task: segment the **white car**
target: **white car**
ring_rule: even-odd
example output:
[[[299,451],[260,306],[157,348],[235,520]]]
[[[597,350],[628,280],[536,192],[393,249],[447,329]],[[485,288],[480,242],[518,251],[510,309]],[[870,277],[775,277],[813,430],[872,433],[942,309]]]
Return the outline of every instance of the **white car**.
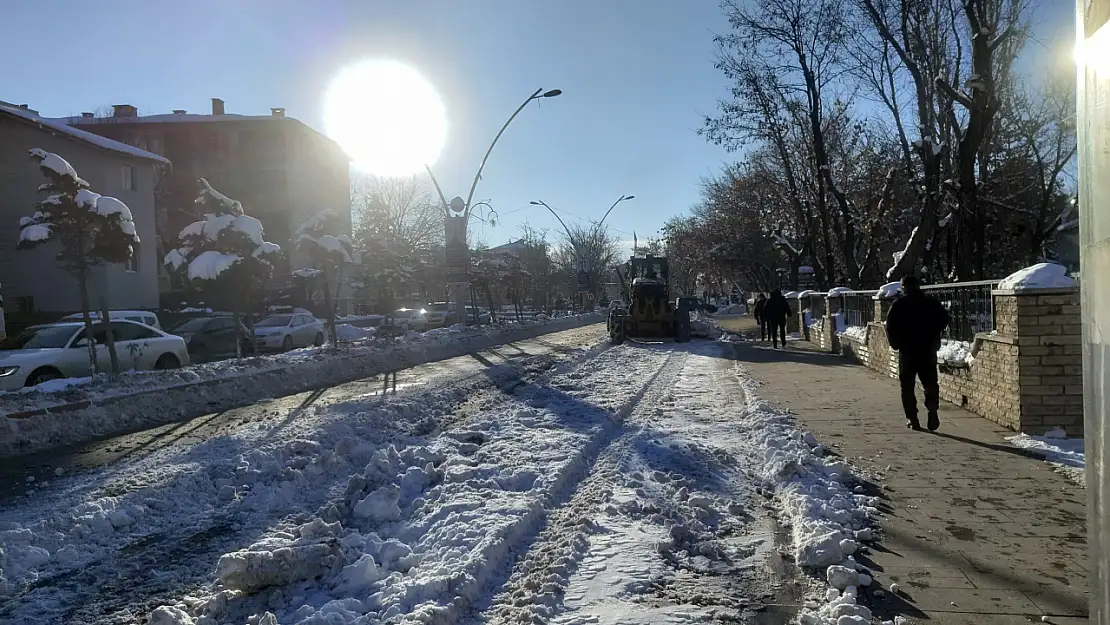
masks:
[[[287,351],[300,347],[324,345],[325,333],[324,323],[310,314],[302,313],[272,315],[255,324],[254,333],[257,338],[260,351]]]
[[[428,321],[422,311],[416,309],[404,308],[396,310],[393,314],[394,323],[399,329],[421,332],[425,331],[428,327]]]
[[[92,374],[84,323],[67,322],[31,326],[18,335],[0,343],[0,390],[15,390],[52,380],[70,377],[86,377]],[[126,320],[111,321],[111,328],[121,371],[135,370],[173,369],[191,363],[184,339],[146,325]],[[94,325],[94,339],[97,364],[101,372],[111,371],[111,362],[107,344],[107,330],[102,322]]]
[[[153,312],[138,310],[109,310],[109,320],[126,320],[144,324],[157,329],[162,329],[159,319]],[[82,313],[74,313],[64,317],[59,321],[64,322],[83,322],[83,317]],[[100,313],[96,311],[90,311],[90,317],[94,323],[100,320]]]
[[[456,307],[454,303],[442,302],[428,303],[420,312],[425,317],[428,328],[439,328],[457,323]]]

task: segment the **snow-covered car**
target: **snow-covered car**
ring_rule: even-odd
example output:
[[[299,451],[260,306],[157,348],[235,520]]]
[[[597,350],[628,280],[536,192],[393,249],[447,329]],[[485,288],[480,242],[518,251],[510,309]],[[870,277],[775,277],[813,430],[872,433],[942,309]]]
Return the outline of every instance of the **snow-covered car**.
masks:
[[[162,330],[159,319],[155,313],[149,311],[135,310],[109,310],[109,320],[126,320],[144,324]],[[64,322],[83,322],[83,317],[82,313],[74,313],[64,317],[59,321]],[[96,311],[90,311],[90,318],[95,322],[100,321],[100,313]]]
[[[271,315],[255,324],[254,331],[260,351],[287,351],[300,347],[323,345],[325,338],[325,331],[323,322],[308,313]]]
[[[406,308],[401,308],[393,312],[394,323],[399,329],[421,332],[425,331],[428,327],[428,321],[425,315],[421,310]]]
[[[32,326],[19,334],[0,343],[0,390],[14,390],[61,378],[86,377],[92,374],[84,323],[67,322]],[[173,369],[191,363],[185,340],[147,325],[125,320],[110,321],[120,370],[133,370]],[[107,329],[102,322],[94,326],[95,352],[99,371],[111,371],[111,362],[107,342]]]

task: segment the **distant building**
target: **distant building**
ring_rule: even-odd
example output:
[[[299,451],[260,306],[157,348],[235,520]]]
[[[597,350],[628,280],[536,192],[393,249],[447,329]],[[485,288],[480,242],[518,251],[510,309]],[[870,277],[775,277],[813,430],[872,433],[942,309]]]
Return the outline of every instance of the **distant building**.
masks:
[[[104,295],[111,308],[153,308],[158,306],[158,268],[161,263],[156,245],[155,190],[156,170],[169,169],[170,161],[161,156],[41,117],[26,105],[15,105],[0,101],[0,284],[3,288],[5,315],[9,325],[77,311],[81,304],[75,278],[56,263],[57,247],[50,245],[30,250],[16,250],[20,218],[31,215],[42,196],[36,189],[46,180],[27,152],[35,147],[55,153],[69,161],[94,192],[121,199],[131,210],[140,240],[130,264],[95,267],[89,281],[90,295],[95,306]]]
[[[286,117],[283,108],[271,108],[271,114],[262,116],[226,114],[224,101],[213,97],[211,114],[194,114],[179,109],[170,114],[140,116],[133,105],[114,105],[112,117],[97,117],[90,113],[61,120],[74,127],[166,156],[175,166],[158,184],[158,228],[163,251],[176,244],[177,232],[199,217],[193,203],[198,191],[197,180],[203,176],[220,192],[242,202],[246,212],[262,221],[267,240],[280,244],[292,261],[277,272],[283,278],[293,269],[308,266],[308,258],[296,252],[292,238],[300,224],[323,209],[330,209],[344,217],[349,232],[351,206],[348,156],[334,141],[294,118]],[[163,290],[169,290],[169,281],[163,270]]]

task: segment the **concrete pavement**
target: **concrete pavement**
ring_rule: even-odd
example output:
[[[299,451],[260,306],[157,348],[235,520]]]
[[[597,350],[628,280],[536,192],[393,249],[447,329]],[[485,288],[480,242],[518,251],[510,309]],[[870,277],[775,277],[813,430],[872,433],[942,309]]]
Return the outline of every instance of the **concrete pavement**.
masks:
[[[774,351],[756,342],[738,347],[741,361],[762,384],[760,396],[796,414],[801,426],[874,479],[874,493],[885,501],[882,542],[858,558],[875,571],[876,579],[886,588],[896,581],[904,592],[900,596],[869,597],[876,615],[888,619],[900,614],[915,622],[943,625],[1010,625],[1043,621],[1065,625],[1087,624],[1088,600],[1085,491],[1038,458],[1008,444],[1003,437],[1014,433],[952,405],[941,404],[942,428],[935,434],[905,429],[896,382],[802,342],[791,342],[790,350]],[[749,320],[729,323],[736,330],[749,330],[755,325]]]

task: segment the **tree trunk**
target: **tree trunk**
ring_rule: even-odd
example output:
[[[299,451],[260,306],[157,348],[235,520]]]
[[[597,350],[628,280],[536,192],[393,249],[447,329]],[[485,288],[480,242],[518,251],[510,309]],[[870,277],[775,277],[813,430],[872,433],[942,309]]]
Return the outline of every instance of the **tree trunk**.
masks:
[[[241,326],[242,328],[241,317],[237,306],[233,308],[233,321],[235,329],[237,335]],[[254,332],[252,327],[247,330],[250,332],[252,341],[252,354],[257,356],[257,343],[254,339]],[[241,341],[236,341],[236,359],[242,359],[242,346]]]
[[[107,302],[107,297],[101,294],[99,305],[101,312],[102,323],[105,323],[107,347],[109,353],[111,366],[111,372],[113,376],[117,376],[120,372],[120,368],[118,356],[115,345],[114,335],[111,324],[110,313]]]
[[[330,284],[329,264],[325,263],[323,271],[323,288],[325,304],[327,330],[329,343],[332,349],[337,349],[338,345],[334,309],[332,305],[332,300]]]
[[[87,266],[81,261],[77,269],[78,276],[82,316],[85,327],[85,332],[87,337],[88,351],[92,373],[94,376],[100,373],[96,355],[95,334],[90,312],[91,306],[87,282]]]

